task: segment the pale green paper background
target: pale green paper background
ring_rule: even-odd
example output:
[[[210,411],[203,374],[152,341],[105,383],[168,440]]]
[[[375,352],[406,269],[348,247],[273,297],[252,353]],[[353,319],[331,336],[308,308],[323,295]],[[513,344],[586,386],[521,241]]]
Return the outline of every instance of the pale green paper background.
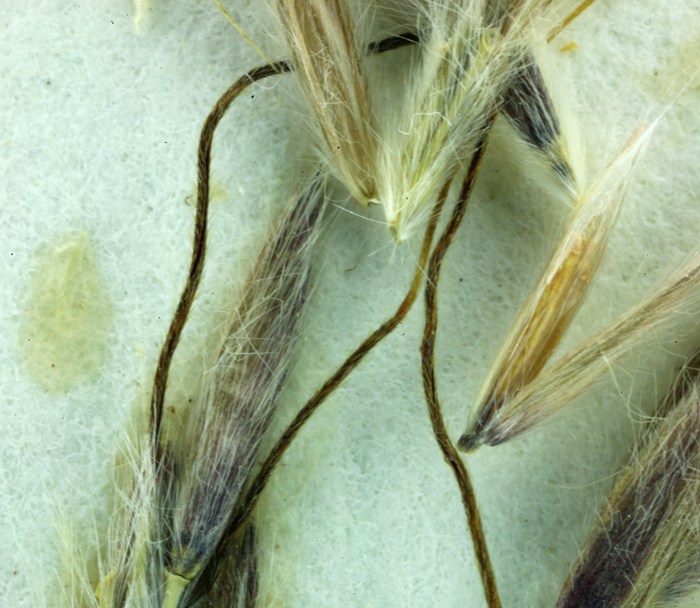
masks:
[[[58,509],[85,535],[105,517],[103,496],[113,451],[130,409],[148,389],[155,361],[189,263],[196,142],[204,119],[218,96],[246,69],[262,63],[209,1],[154,2],[137,36],[131,4],[125,0],[77,2],[4,2],[0,38],[0,278],[0,604],[19,608],[56,605],[42,591],[59,566]],[[279,469],[259,511],[262,607],[451,607],[484,605],[457,487],[431,436],[418,371],[422,305],[418,305],[406,322],[370,356],[308,426]],[[551,45],[552,70],[580,125],[592,175],[603,166],[643,120],[657,117],[674,95],[635,177],[596,284],[564,343],[570,346],[629,307],[700,241],[700,93],[697,79],[681,91],[700,49],[699,0],[600,0]],[[658,383],[643,359],[632,369],[613,369],[606,390],[579,402],[578,412],[515,444],[480,451],[470,462],[506,607],[550,607],[632,437],[627,399],[652,401]],[[483,374],[567,219],[567,210],[552,201],[525,176],[504,130],[492,144],[472,208],[444,267],[438,347],[439,382],[450,433],[457,438]],[[229,296],[244,279],[271,218],[314,164],[306,114],[290,78],[266,80],[241,98],[217,134],[213,169],[219,194],[213,202],[209,266],[172,383],[173,395],[183,395],[205,363]],[[381,221],[380,209],[362,212],[337,193],[337,203],[358,215],[336,211],[321,252],[318,279],[297,364],[284,397],[277,430],[362,338],[393,311],[407,287],[419,239],[395,249]],[[43,243],[74,230],[88,230],[113,306],[115,329],[106,364],[97,376],[58,396],[44,393],[23,370],[17,348],[32,253]],[[276,58],[280,56],[264,10],[253,0],[227,5],[249,34]],[[383,70],[401,80],[389,57],[371,63],[379,81]],[[579,49],[562,54],[557,49],[574,40]]]

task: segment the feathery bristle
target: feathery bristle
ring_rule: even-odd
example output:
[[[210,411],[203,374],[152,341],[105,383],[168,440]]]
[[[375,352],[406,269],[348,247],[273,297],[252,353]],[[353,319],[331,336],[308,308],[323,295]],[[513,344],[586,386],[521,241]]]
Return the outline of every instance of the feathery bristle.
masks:
[[[96,606],[103,608],[161,608],[163,604],[163,571],[166,560],[166,545],[170,532],[172,510],[177,478],[169,451],[164,450],[159,466],[151,451],[149,433],[136,429],[133,434],[136,438],[126,449],[125,459],[131,464],[130,479],[122,490],[124,504],[119,510],[113,524],[106,561],[108,565],[107,572],[100,573],[102,578],[95,592]]]

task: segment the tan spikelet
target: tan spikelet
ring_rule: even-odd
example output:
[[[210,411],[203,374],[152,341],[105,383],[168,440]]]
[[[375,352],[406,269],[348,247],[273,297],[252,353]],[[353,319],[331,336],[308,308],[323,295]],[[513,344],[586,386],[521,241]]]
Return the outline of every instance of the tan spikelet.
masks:
[[[470,448],[470,437],[475,437],[487,426],[492,417],[518,395],[520,391],[536,378],[550,358],[584,299],[590,284],[603,258],[608,240],[619,213],[631,172],[652,130],[640,129],[616,158],[583,197],[568,228],[547,265],[538,283],[530,295],[489,369],[475,400],[466,432],[460,443],[464,450]]]
[[[669,279],[639,304],[582,343],[571,352],[545,370],[513,399],[508,402],[479,430],[472,434],[465,434],[460,441],[462,449],[475,449],[479,444],[496,445],[515,438],[538,427],[607,374],[611,368],[636,355],[648,344],[647,338],[652,337],[659,331],[669,331],[678,320],[697,313],[697,298],[700,287],[700,251],[696,251],[685,264],[672,273]]]
[[[313,114],[316,126],[322,137],[333,167],[338,177],[363,207],[376,197],[374,171],[375,142],[370,123],[370,107],[362,57],[355,35],[354,25],[346,0],[279,0],[278,7],[301,86]]]

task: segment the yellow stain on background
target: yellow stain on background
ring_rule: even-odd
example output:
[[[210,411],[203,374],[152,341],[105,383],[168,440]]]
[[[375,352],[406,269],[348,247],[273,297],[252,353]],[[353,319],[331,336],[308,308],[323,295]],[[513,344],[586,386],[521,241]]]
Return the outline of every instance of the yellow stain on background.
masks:
[[[676,101],[681,96],[697,98],[697,93],[700,89],[700,31],[695,30],[685,39],[674,45],[670,52],[655,69],[643,76],[643,82],[648,90],[658,98],[667,103]]]
[[[94,251],[87,233],[70,232],[39,248],[35,254],[35,261],[30,277],[19,337],[24,368],[35,382],[48,392],[65,392],[79,383],[88,381],[103,366],[108,350],[108,339],[112,326],[113,312],[103,279],[96,265]]]

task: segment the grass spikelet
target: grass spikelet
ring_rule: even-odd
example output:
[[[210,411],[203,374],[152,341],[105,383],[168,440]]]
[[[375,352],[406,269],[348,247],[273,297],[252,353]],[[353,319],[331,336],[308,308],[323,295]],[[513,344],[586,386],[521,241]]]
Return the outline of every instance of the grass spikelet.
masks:
[[[125,462],[126,474],[116,483],[120,489],[117,498],[119,506],[108,535],[107,552],[100,574],[100,582],[95,591],[91,603],[82,605],[103,608],[160,608],[163,604],[163,573],[166,561],[166,545],[171,525],[169,517],[172,511],[176,480],[170,453],[164,450],[158,465],[151,451],[152,445],[146,425],[138,421],[120,458]]]
[[[411,80],[401,112],[387,120],[378,157],[378,200],[382,205],[392,234],[397,242],[405,240],[419,223],[443,184],[454,175],[465,160],[471,157],[485,123],[497,107],[503,94],[509,89],[524,51],[523,32],[537,14],[543,3],[538,0],[511,3],[510,10],[496,10],[494,3],[484,0],[449,2],[445,0],[424,5],[418,35],[423,47],[421,61]]]
[[[503,97],[501,112],[519,137],[532,149],[537,152],[554,171],[572,198],[578,198],[584,177],[579,151],[572,138],[575,134],[558,105],[541,67],[535,48],[532,47],[521,55],[520,62],[512,84]]]
[[[255,461],[260,442],[269,424],[290,363],[299,328],[309,280],[313,247],[319,232],[322,201],[320,184],[316,181],[279,222],[261,255],[228,326],[215,363],[207,374],[201,396],[192,414],[188,432],[190,443],[184,462],[175,509],[166,594],[172,589],[173,598],[178,597],[212,557]]]
[[[685,394],[679,402],[675,401],[675,390],[669,393],[674,406],[666,419],[652,426],[645,441],[619,478],[588,537],[577,563],[573,567],[556,604],[557,608],[604,606],[608,608],[667,608],[680,605],[685,597],[700,587],[700,423],[700,395],[696,369],[687,368],[682,373],[695,379],[681,381]]]
[[[460,440],[460,447],[467,450],[474,447],[473,438],[479,435],[493,417],[539,374],[556,348],[587,293],[590,284],[603,258],[610,235],[619,213],[631,172],[652,131],[639,129],[625,147],[583,197],[565,234],[557,246],[537,284],[527,300],[489,369],[476,398],[464,436]]]
[[[200,608],[256,608],[259,590],[259,573],[256,553],[257,545],[255,527],[251,522],[239,536],[239,545],[229,552],[228,558],[216,569],[219,575],[209,592],[201,603],[195,604]]]
[[[657,330],[668,330],[683,316],[695,313],[696,296],[700,285],[700,251],[696,251],[689,260],[673,273],[667,281],[636,306],[582,343],[571,352],[545,370],[516,396],[494,412],[488,421],[475,432],[462,436],[459,446],[466,450],[475,449],[481,444],[496,445],[515,438],[532,429],[536,428],[607,374],[611,367],[639,353],[647,338],[652,337]]]
[[[269,424],[296,344],[309,282],[313,248],[319,232],[323,198],[318,178],[309,189],[282,215],[261,254],[228,325],[214,364],[207,374],[200,397],[190,415],[185,445],[160,443],[158,456],[153,453],[150,424],[142,423],[127,448],[124,457],[129,473],[112,526],[105,563],[100,572],[101,580],[90,603],[80,603],[91,608],[171,608],[192,606],[204,595],[208,606],[253,606],[257,593],[254,539],[251,526],[240,536],[239,549],[225,556],[229,568],[222,580],[196,581],[198,573],[210,562],[254,463],[261,439]],[[190,582],[198,582],[197,596],[190,594]],[[219,573],[218,563],[209,572]]]
[[[375,175],[375,140],[370,124],[370,104],[365,76],[363,70],[363,53],[356,40],[354,24],[346,0],[278,0],[278,10],[285,29],[294,67],[299,76],[302,90],[312,111],[317,129],[320,133],[333,167],[337,175],[360,205],[365,206],[376,196]]]

